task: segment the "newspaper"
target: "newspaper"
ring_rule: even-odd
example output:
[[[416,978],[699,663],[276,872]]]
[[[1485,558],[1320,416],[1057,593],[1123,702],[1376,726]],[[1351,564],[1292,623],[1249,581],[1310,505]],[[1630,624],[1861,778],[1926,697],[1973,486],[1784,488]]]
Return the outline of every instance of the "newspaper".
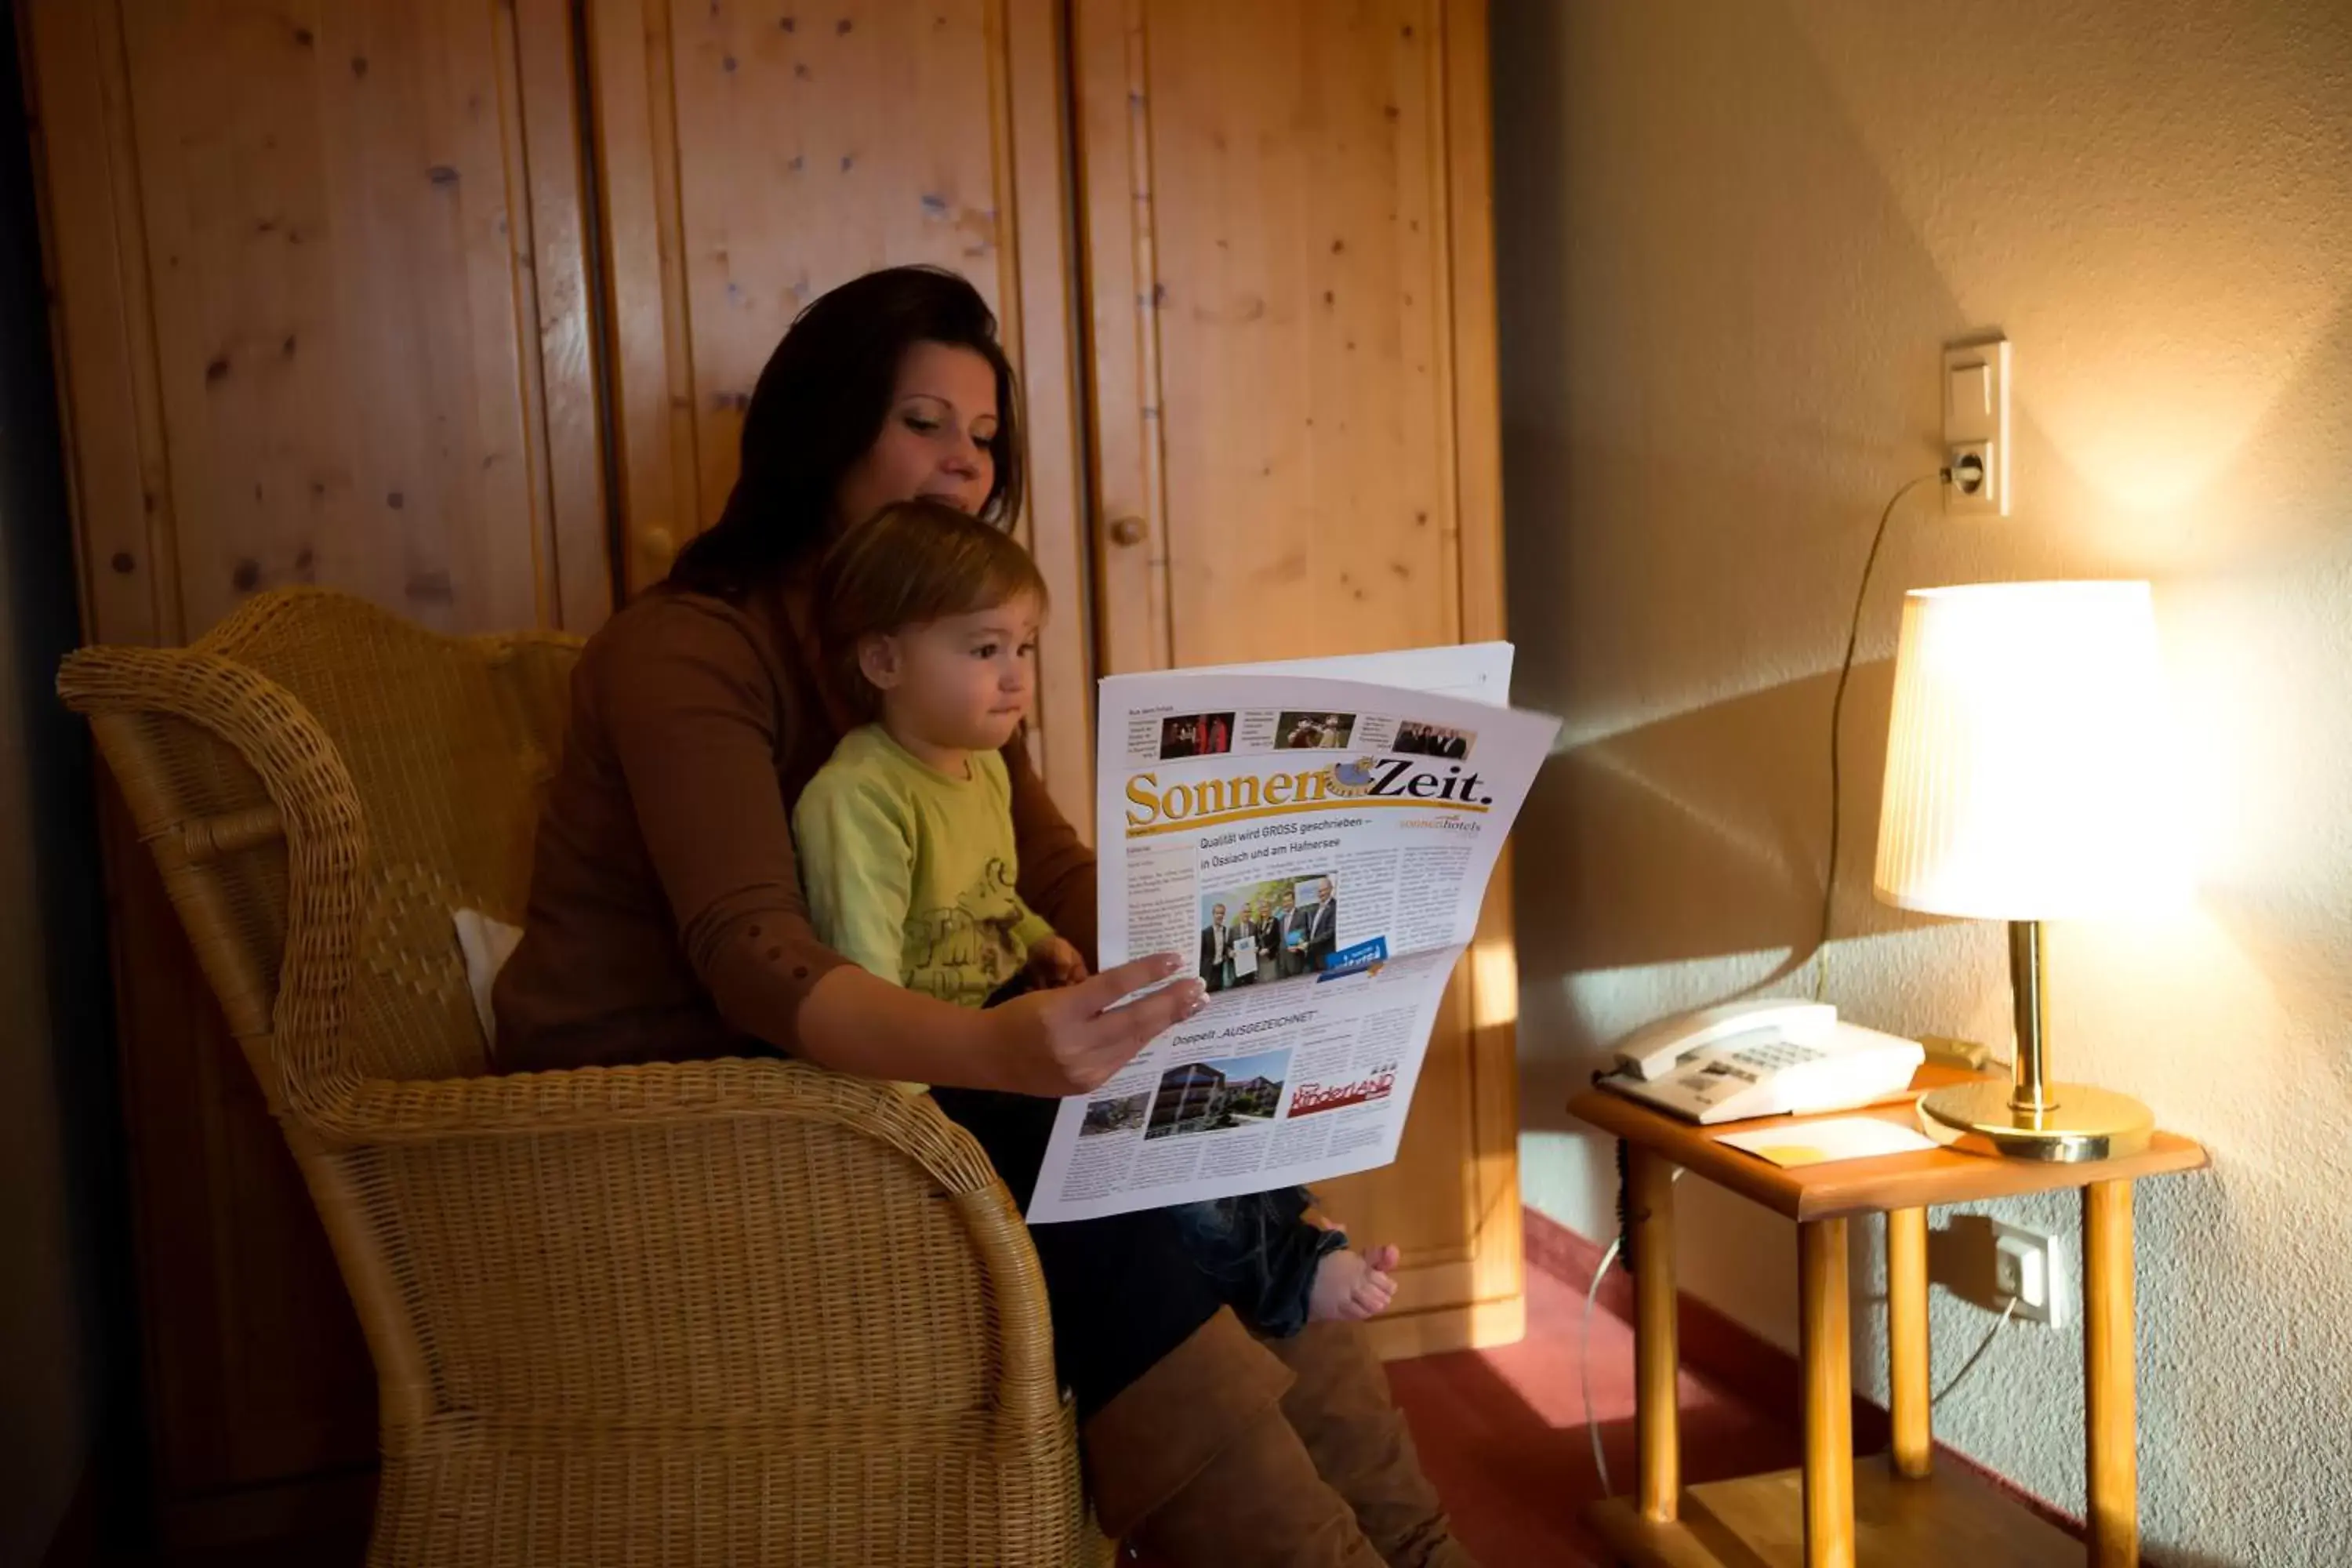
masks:
[[[1168,950],[1185,954],[1210,991],[1206,1008],[1154,1040],[1107,1084],[1061,1105],[1027,1216],[1032,1223],[1075,1220],[1310,1183],[1392,1162],[1446,982],[1474,935],[1482,899],[1503,841],[1558,733],[1559,721],[1507,708],[1511,647],[1486,645],[1108,679],[1101,683],[1098,770],[1099,942],[1103,965]]]

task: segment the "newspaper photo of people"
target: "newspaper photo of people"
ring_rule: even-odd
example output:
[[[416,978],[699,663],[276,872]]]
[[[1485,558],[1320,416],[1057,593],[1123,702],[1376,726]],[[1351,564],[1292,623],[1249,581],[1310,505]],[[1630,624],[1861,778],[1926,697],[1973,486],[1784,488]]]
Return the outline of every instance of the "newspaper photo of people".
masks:
[[[1158,755],[1162,761],[1225,754],[1231,752],[1235,716],[1233,712],[1170,716],[1161,721]]]
[[[1306,711],[1283,711],[1279,715],[1276,730],[1276,750],[1331,750],[1348,747],[1357,721],[1357,714]]]
[[[1334,878],[1321,872],[1255,882],[1202,897],[1197,973],[1212,994],[1302,975],[1319,970],[1337,947],[1338,907]]]
[[[1271,1121],[1279,1110],[1292,1051],[1284,1049],[1230,1058],[1183,1062],[1163,1072],[1150,1110],[1147,1141],[1176,1135],[1234,1130]]]
[[[1394,739],[1388,750],[1392,753],[1418,754],[1454,760],[1466,760],[1475,742],[1475,733],[1446,726],[1415,721],[1404,721],[1400,723]]]

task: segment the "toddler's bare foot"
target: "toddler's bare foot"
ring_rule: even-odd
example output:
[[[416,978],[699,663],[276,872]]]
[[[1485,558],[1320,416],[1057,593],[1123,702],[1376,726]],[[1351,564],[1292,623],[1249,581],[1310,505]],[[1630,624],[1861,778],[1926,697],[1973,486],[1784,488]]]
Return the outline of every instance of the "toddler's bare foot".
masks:
[[[1348,1248],[1327,1254],[1318,1264],[1310,1293],[1309,1321],[1360,1321],[1376,1315],[1389,1307],[1396,1288],[1392,1275],[1402,1256],[1395,1246],[1382,1246],[1364,1254]]]

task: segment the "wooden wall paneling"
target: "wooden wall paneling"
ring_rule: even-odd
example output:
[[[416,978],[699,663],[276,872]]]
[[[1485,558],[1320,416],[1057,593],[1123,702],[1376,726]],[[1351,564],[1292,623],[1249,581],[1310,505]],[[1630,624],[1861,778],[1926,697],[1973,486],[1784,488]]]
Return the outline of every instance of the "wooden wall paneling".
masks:
[[[678,265],[677,154],[667,0],[589,0],[587,6],[593,132],[603,244],[610,400],[622,517],[622,594],[631,595],[665,575],[677,549],[701,527],[694,450],[690,365],[683,275]]]
[[[1446,155],[1431,172],[1444,180],[1448,291],[1444,302],[1452,352],[1445,394],[1453,410],[1454,524],[1458,543],[1462,638],[1466,641],[1499,640],[1507,636],[1492,187],[1492,119],[1488,99],[1488,34],[1486,0],[1444,0],[1441,37]],[[1475,1138],[1472,1154],[1478,1230],[1476,1294],[1480,1300],[1509,1300],[1523,1312],[1523,1225],[1517,1159],[1519,1112],[1516,1031],[1520,991],[1512,924],[1514,861],[1507,844],[1490,882],[1468,962],[1470,1047]],[[1520,1331],[1499,1323],[1496,1333],[1515,1340]]]
[[[815,6],[676,4],[670,9],[670,66],[675,77],[680,220],[701,527],[716,520],[736,474],[742,410],[768,355],[803,307],[835,284],[881,266],[928,261],[963,272],[1008,320],[999,174],[1007,139],[1002,119],[1003,32],[987,0],[948,0],[919,6],[870,0]]]
[[[1072,8],[1072,51],[1075,79],[1076,164],[1084,249],[1081,277],[1091,374],[1088,417],[1095,484],[1092,547],[1096,564],[1097,654],[1106,674],[1156,669],[1171,663],[1166,578],[1168,549],[1167,498],[1158,419],[1160,405],[1158,286],[1154,248],[1147,25],[1143,0],[1082,0]]]
[[[1000,186],[1009,184],[1009,200],[1000,198],[1015,258],[1013,287],[1029,446],[1028,541],[1053,598],[1051,618],[1040,649],[1036,737],[1040,765],[1049,790],[1087,842],[1094,839],[1094,611],[1087,472],[1079,397],[1075,237],[1072,231],[1068,42],[1062,7],[1052,0],[1013,0],[1004,8],[1011,157],[1000,161]]]
[[[1370,0],[1347,6],[1223,0],[1078,0],[1074,27],[1100,517],[1101,658],[1110,670],[1331,654],[1500,636],[1501,608],[1483,12],[1437,0]],[[1477,947],[1448,989],[1396,1163],[1328,1184],[1327,1205],[1368,1241],[1397,1242],[1408,1255],[1397,1306],[1375,1331],[1391,1353],[1516,1337],[1523,1326],[1516,1160],[1515,970],[1509,952],[1507,870],[1498,877]]]
[[[1141,0],[1100,0],[1075,5],[1072,23],[1077,176],[1083,216],[1085,313],[1092,373],[1088,412],[1096,484],[1095,532],[1098,657],[1107,673],[1163,668],[1171,661],[1166,615],[1166,510],[1156,426],[1159,391],[1150,164],[1150,106],[1145,94],[1147,35]]]
[[[136,282],[146,271],[146,248],[122,61],[121,18],[115,6],[67,0],[29,0],[17,12],[30,75],[26,86],[39,144],[38,164],[59,368],[61,414],[69,450],[68,470],[77,517],[85,629],[94,638],[141,645],[180,640],[182,625],[171,540],[170,491],[149,294]]]
[[[554,589],[554,604],[542,608],[541,622],[583,634],[595,630],[614,605],[615,547],[607,501],[602,393],[598,379],[597,302],[592,286],[587,225],[589,212],[573,8],[568,0],[517,0],[500,16],[501,78],[514,80],[520,133],[509,132],[509,187],[527,198],[519,209],[528,225],[527,265],[517,269],[519,320],[534,334],[522,361],[537,439],[530,443],[531,491],[547,499],[552,569],[540,572],[541,582]]]
[[[1129,119],[1141,118],[1121,200],[1089,171],[1087,227],[1096,256],[1118,256],[1123,228],[1148,228],[1148,262],[1137,260],[1133,298],[1153,319],[1137,334],[1158,361],[1131,418],[1154,426],[1163,474],[1169,653],[1178,666],[1453,641],[1461,628],[1452,488],[1443,198],[1444,90],[1436,77],[1438,6],[1422,0],[1338,6],[1151,0],[1127,10]],[[1116,93],[1091,74],[1107,63],[1087,49],[1080,90],[1100,106]],[[1093,279],[1097,316],[1118,305],[1127,274]],[[1127,395],[1110,363],[1098,363],[1099,398]],[[1108,118],[1089,118],[1087,157],[1118,154],[1096,143]],[[1125,483],[1105,440],[1104,484]],[[1107,4],[1080,8],[1108,25]]]
[[[814,7],[597,0],[592,36],[625,487],[632,589],[658,579],[680,544],[719,516],[737,473],[742,416],[761,369],[801,309],[834,286],[877,267],[926,262],[962,272],[992,302],[1026,390],[1034,485],[1025,527],[1056,599],[1045,638],[1038,733],[1049,783],[1074,818],[1089,817],[1087,593],[1079,546],[1075,376],[1069,320],[1063,44],[1054,0],[943,0],[924,7],[863,0]]]
[[[1393,169],[1397,195],[1419,192],[1425,205],[1374,205],[1386,193],[1356,185],[1349,210],[1361,216],[1385,210],[1397,258],[1376,244],[1364,247],[1371,300],[1393,294],[1397,331],[1380,368],[1401,389],[1397,468],[1407,482],[1377,529],[1395,585],[1434,585],[1451,624],[1423,623],[1389,646],[1502,636],[1499,579],[1488,595],[1472,591],[1465,569],[1470,533],[1501,527],[1498,514],[1465,519],[1462,498],[1481,487],[1467,467],[1481,448],[1499,462],[1492,386],[1480,382],[1476,343],[1485,342],[1486,384],[1492,383],[1491,269],[1457,279],[1454,246],[1462,229],[1482,237],[1491,221],[1478,163],[1465,171],[1450,155],[1463,121],[1484,124],[1484,48],[1474,39],[1465,58],[1477,77],[1449,81],[1449,26],[1472,7],[1435,4],[1398,5],[1375,25],[1390,27],[1397,45],[1395,124],[1420,124],[1421,136],[1399,136]],[[1332,1205],[1396,1216],[1433,1264],[1401,1279],[1399,1306],[1408,1310],[1379,1331],[1384,1352],[1396,1355],[1516,1340],[1525,1330],[1517,1155],[1516,972],[1509,947],[1509,862],[1498,862],[1472,951],[1454,975],[1436,1021],[1405,1141],[1393,1165],[1328,1184]],[[1354,464],[1366,461],[1376,482],[1381,464],[1378,446],[1351,451],[1339,515],[1350,518],[1368,498]],[[1339,590],[1338,611],[1377,595],[1357,574],[1325,569],[1318,577]],[[1339,339],[1338,374],[1344,380],[1362,351]],[[1359,404],[1331,434],[1336,443],[1368,409]],[[1464,172],[1475,177],[1469,192],[1454,184]],[[1326,333],[1320,363],[1330,364],[1332,343]],[[1342,261],[1355,246],[1328,252]]]
[[[352,588],[426,624],[455,630],[515,628],[555,617],[551,501],[531,484],[533,325],[526,315],[528,195],[511,184],[522,128],[519,81],[500,71],[509,11],[489,0],[308,5],[289,13],[218,1],[182,5],[125,4],[125,55],[148,250],[185,633],[202,630],[257,586],[312,580]]]
[[[1440,465],[1434,523],[1444,541],[1443,577],[1458,617],[1453,635],[1465,641],[1505,637],[1498,395],[1496,362],[1486,29],[1484,0],[1431,0],[1419,22],[1398,22],[1400,39],[1425,38],[1431,152],[1422,169],[1440,239],[1427,253],[1434,275],[1432,365]],[[1465,1279],[1455,1309],[1402,1320],[1385,1331],[1384,1349],[1393,1354],[1516,1340],[1524,1331],[1524,1268],[1517,1163],[1517,966],[1511,923],[1513,867],[1507,846],[1491,879],[1471,951],[1449,989],[1423,1073],[1445,1072],[1462,1093],[1461,1145],[1448,1148],[1433,1129],[1428,1156],[1406,1148],[1394,1166],[1354,1179],[1391,1201],[1412,1201],[1407,1175],[1433,1170],[1420,1160],[1452,1158],[1463,1179],[1422,1212],[1442,1228],[1451,1218],[1462,1237]],[[1413,1121],[1433,1121],[1426,1098],[1417,1094]],[[1346,1184],[1333,1184],[1335,1204],[1349,1201]],[[1416,505],[1413,527],[1426,530]]]

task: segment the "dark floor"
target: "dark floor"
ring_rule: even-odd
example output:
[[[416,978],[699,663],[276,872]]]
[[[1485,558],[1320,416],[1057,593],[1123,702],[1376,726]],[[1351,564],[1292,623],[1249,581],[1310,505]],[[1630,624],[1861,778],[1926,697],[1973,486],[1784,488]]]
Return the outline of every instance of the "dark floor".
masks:
[[[1423,1465],[1449,1508],[1460,1540],[1488,1568],[1537,1564],[1601,1568],[1612,1561],[1580,1520],[1580,1510],[1604,1493],[1595,1473],[1580,1385],[1582,1293],[1536,1268],[1528,1272],[1528,1328],[1520,1343],[1486,1351],[1454,1352],[1390,1364],[1391,1383],[1413,1430]],[[1799,1435],[1791,1422],[1769,1417],[1685,1371],[1679,1391],[1682,1470],[1686,1484],[1795,1466],[1802,1458]],[[1594,1313],[1591,1345],[1593,1415],[1601,1430],[1613,1492],[1631,1490],[1634,1457],[1632,1331],[1604,1309]]]

